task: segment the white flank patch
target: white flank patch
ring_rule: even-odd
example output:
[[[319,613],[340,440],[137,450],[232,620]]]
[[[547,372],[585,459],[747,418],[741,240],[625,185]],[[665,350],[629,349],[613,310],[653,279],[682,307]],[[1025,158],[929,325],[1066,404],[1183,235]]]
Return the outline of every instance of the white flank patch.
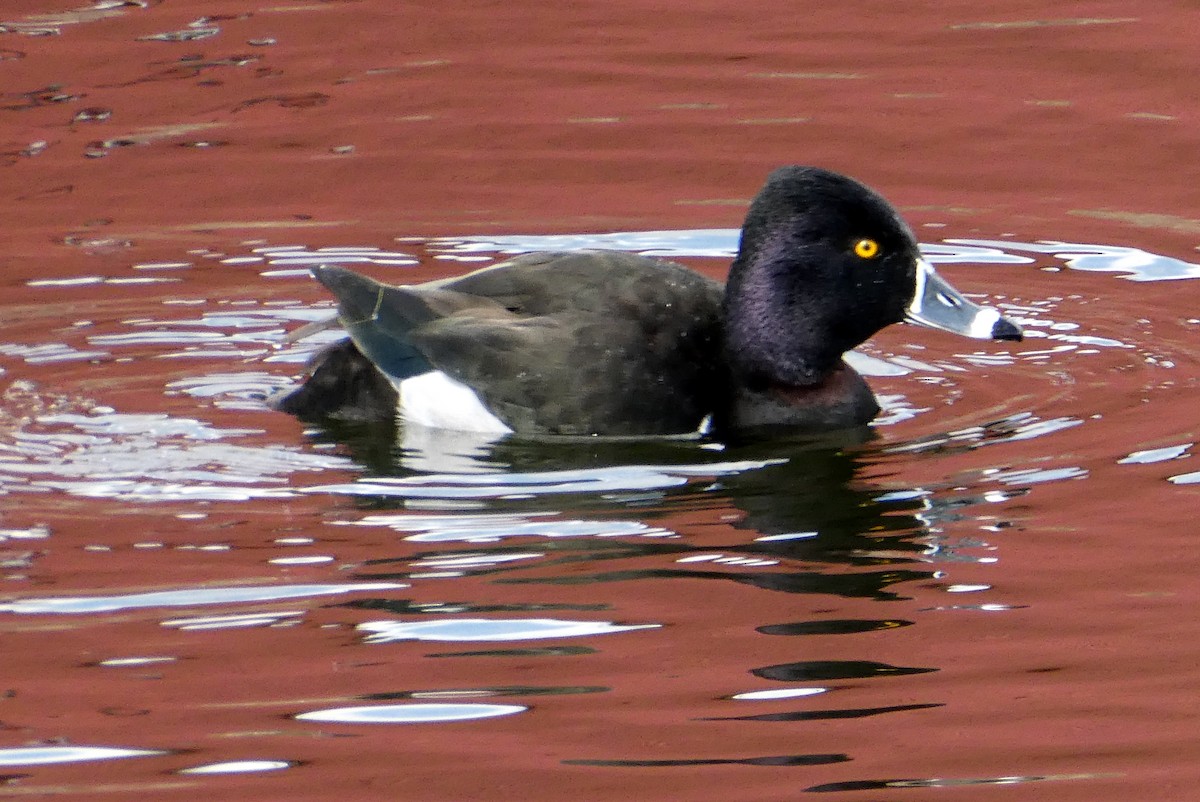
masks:
[[[404,421],[431,427],[461,431],[500,434],[509,433],[513,430],[488,410],[471,388],[451,378],[441,371],[432,371],[397,382],[400,399],[400,413]]]

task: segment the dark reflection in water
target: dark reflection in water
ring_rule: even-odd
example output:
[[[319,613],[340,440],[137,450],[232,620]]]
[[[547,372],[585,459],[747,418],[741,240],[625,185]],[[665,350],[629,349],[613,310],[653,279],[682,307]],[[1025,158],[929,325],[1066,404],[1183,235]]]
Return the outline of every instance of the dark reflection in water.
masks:
[[[937,788],[967,786],[998,785],[1012,785],[1051,781],[1076,780],[1090,780],[1122,776],[1115,773],[1079,773],[1075,774],[1041,775],[1019,775],[999,777],[961,778],[955,779],[945,778],[873,780],[850,781],[818,785],[803,789],[807,792],[843,792],[848,791],[917,788]]]
[[[807,766],[846,762],[850,760],[846,754],[811,754],[801,755],[768,756],[736,759],[693,759],[671,760],[567,760],[561,761],[566,765],[609,767],[664,767],[739,764],[761,766]]]
[[[862,679],[886,676],[896,676],[936,672],[937,668],[901,667],[870,661],[804,661],[777,665],[754,669],[750,672],[762,678],[787,682],[827,680]]]
[[[654,579],[710,579],[731,581],[752,586],[760,589],[799,594],[820,594],[867,598],[883,601],[905,598],[884,589],[889,585],[931,578],[934,572],[895,571],[834,575],[815,572],[800,572],[746,575],[717,571],[695,571],[668,569],[647,569],[643,570],[616,571],[580,576],[496,580],[505,584],[531,584],[572,585]]]
[[[934,570],[910,567],[930,551],[925,513],[930,506],[922,493],[887,493],[856,478],[862,467],[862,431],[839,436],[733,444],[688,440],[537,440],[465,441],[460,437],[425,442],[420,450],[404,443],[406,434],[388,426],[337,423],[316,427],[310,434],[321,442],[341,442],[367,471],[357,488],[355,504],[366,511],[410,510],[413,498],[435,497],[439,481],[453,489],[472,475],[493,476],[485,507],[488,514],[544,513],[547,499],[538,489],[574,483],[580,488],[571,498],[572,514],[604,520],[633,510],[644,525],[669,525],[675,515],[698,514],[754,536],[703,548],[681,539],[568,537],[540,538],[537,561],[517,559],[524,547],[491,545],[460,553],[443,549],[369,561],[354,575],[359,579],[410,579],[425,569],[411,567],[424,559],[474,558],[475,563],[461,568],[459,573],[491,576],[496,583],[571,585],[663,579],[719,579],[787,593],[825,594],[883,600],[901,598],[890,586],[930,578]],[[673,567],[613,568],[586,573],[544,570],[572,563],[589,562],[610,566],[621,560],[674,557]],[[809,569],[737,571],[736,557],[759,569],[782,562],[836,566],[854,570]],[[479,482],[444,496],[449,499],[480,498],[486,485]],[[412,466],[455,463],[457,472],[430,475]],[[586,479],[606,473],[613,478],[587,493]],[[844,624],[846,633],[901,623]],[[673,466],[686,469],[680,479],[662,482]],[[389,562],[404,563],[407,571],[377,571]],[[727,556],[717,565],[705,557],[716,550]],[[706,465],[721,466],[705,478]],[[752,466],[729,471],[726,466]]]
[[[347,448],[352,459],[364,469],[364,475],[391,475],[402,458],[398,444],[399,428],[392,422],[374,422],[323,420],[305,432],[314,445],[339,445]]]
[[[721,717],[709,717],[702,720],[777,722],[865,718],[888,713],[921,710],[946,706],[941,703],[927,703],[925,704],[912,704],[870,708],[811,711],[799,711],[743,716]]]
[[[891,629],[912,625],[912,621],[894,620],[815,620],[787,624],[767,625],[756,628],[759,633],[773,635],[807,635],[852,634]]]

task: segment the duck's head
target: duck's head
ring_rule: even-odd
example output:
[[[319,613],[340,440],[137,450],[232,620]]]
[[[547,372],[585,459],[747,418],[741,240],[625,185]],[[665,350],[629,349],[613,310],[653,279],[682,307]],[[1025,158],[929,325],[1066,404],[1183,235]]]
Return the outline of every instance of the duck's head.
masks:
[[[846,176],[813,167],[788,166],[775,170],[751,205],[742,232],[740,248],[730,272],[726,296],[727,345],[733,366],[746,380],[802,386],[818,383],[840,364],[841,355],[889,324],[907,321],[980,339],[1021,340],[1021,328],[995,310],[969,301],[940,276],[921,255],[912,232],[889,203],[873,190]]]

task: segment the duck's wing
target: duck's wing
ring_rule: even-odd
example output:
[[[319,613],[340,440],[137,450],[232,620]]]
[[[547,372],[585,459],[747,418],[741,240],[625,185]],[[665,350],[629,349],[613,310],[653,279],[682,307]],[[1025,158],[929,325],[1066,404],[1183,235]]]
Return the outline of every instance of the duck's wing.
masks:
[[[491,300],[512,313],[523,316],[547,315],[562,312],[621,316],[626,318],[657,314],[666,304],[683,303],[686,308],[697,304],[706,308],[722,298],[723,286],[678,263],[648,258],[628,252],[605,250],[538,252],[519,255],[491,267],[480,269],[466,275],[420,286],[425,288],[449,290]]]
[[[473,388],[494,413],[517,431],[563,434],[602,433],[616,435],[675,434],[695,431],[726,389],[721,334],[722,285],[680,265],[613,250],[527,254],[439,285],[447,290],[484,297],[498,304],[513,318],[460,311],[413,331],[412,342],[440,369]]]
[[[341,268],[323,267],[313,272],[338,299],[340,320],[363,354],[394,381],[437,369],[473,389],[491,411],[514,430],[527,433],[580,434],[676,434],[695,430],[723,390],[724,362],[720,344],[720,285],[681,266],[616,252],[530,254],[455,279],[407,287],[391,287]]]

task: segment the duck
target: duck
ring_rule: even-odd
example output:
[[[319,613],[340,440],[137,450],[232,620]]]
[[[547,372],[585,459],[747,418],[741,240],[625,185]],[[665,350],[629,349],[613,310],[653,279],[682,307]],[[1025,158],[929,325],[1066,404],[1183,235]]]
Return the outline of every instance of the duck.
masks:
[[[349,337],[320,350],[309,363],[303,383],[272,400],[271,406],[304,419],[395,420],[404,426],[423,426],[493,435],[648,437],[786,430],[821,432],[868,425],[881,409],[867,382],[842,356],[888,325],[907,322],[979,339],[1019,341],[1022,329],[996,309],[972,302],[940,276],[921,254],[911,229],[881,194],[851,177],[819,167],[792,165],[773,170],[747,210],[737,251],[724,284],[678,263],[614,250],[531,252],[461,276],[413,285],[389,285],[337,265],[317,265],[311,273],[337,301],[337,321]]]

